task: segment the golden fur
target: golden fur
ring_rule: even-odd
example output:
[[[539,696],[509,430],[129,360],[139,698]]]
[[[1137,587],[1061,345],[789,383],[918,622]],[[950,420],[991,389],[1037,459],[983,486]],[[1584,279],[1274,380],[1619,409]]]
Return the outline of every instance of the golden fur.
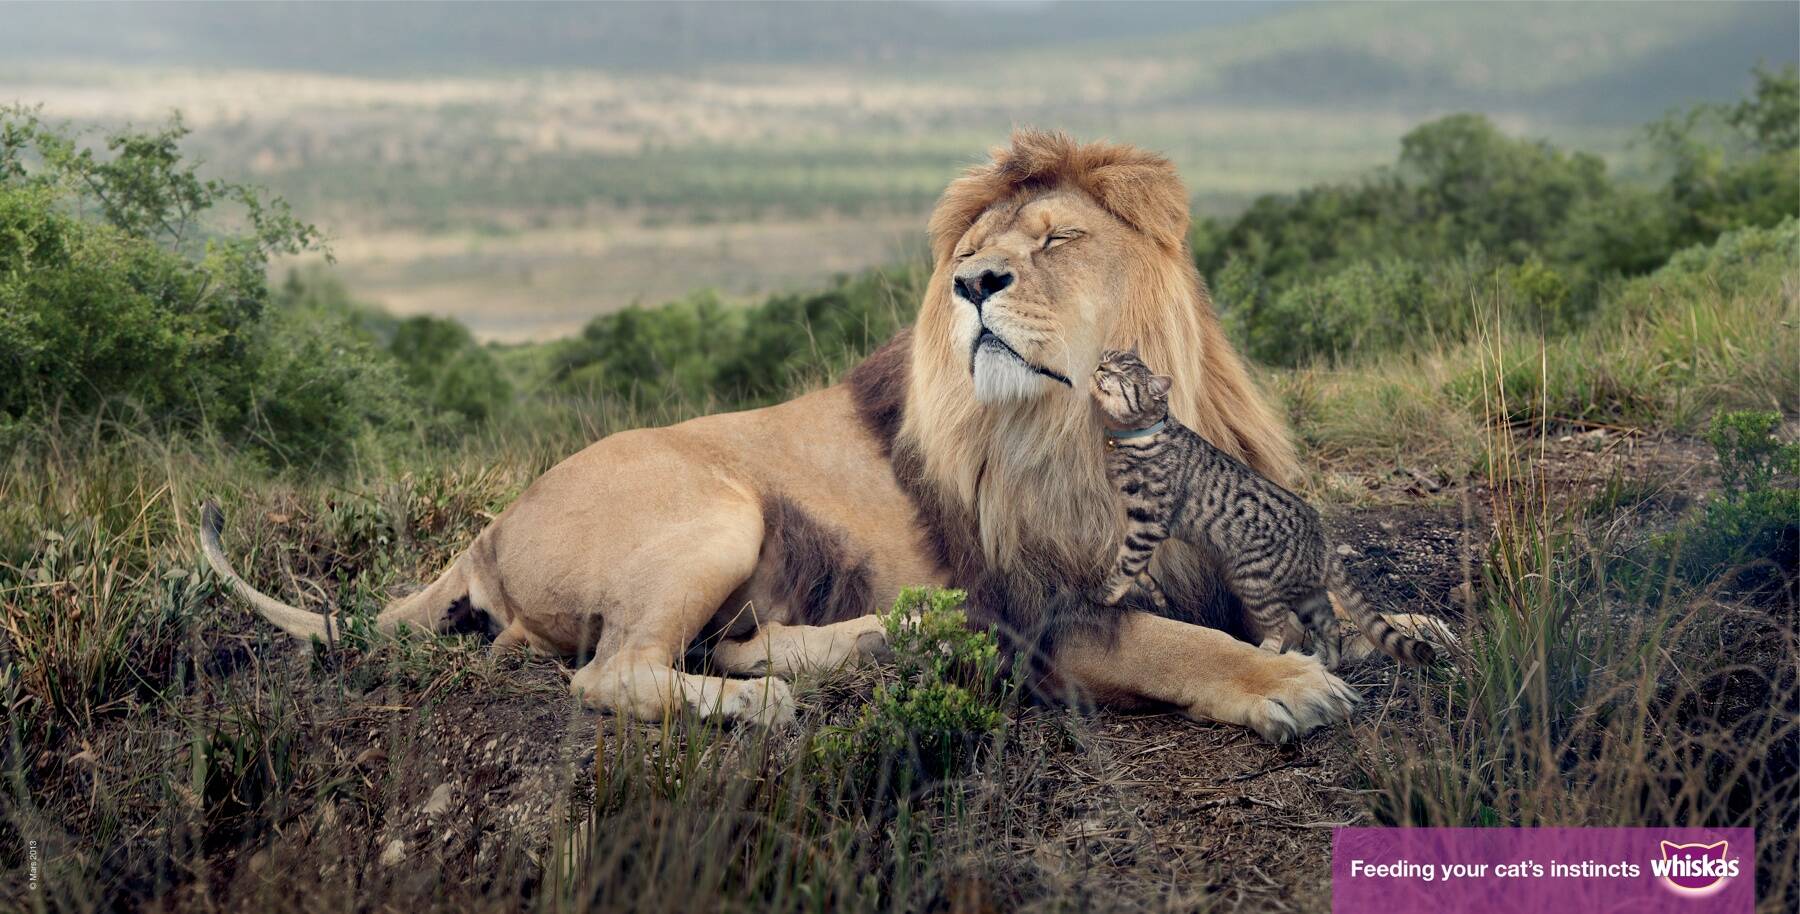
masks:
[[[793,701],[779,675],[881,655],[880,611],[905,584],[970,586],[979,605],[993,607],[1034,588],[1042,613],[1054,617],[1084,603],[1070,582],[1099,575],[1113,554],[1121,522],[1101,464],[1098,431],[1083,391],[1068,389],[1067,377],[1084,377],[1104,347],[1130,341],[1179,379],[1174,405],[1182,420],[1277,479],[1289,479],[1295,463],[1285,430],[1260,398],[1222,334],[1186,251],[1187,197],[1167,160],[1124,146],[1078,143],[1058,134],[1021,131],[987,163],[952,183],[930,219],[936,269],[917,323],[843,383],[772,407],[609,436],[540,476],[430,587],[383,610],[378,625],[443,631],[460,619],[501,633],[495,643],[589,658],[572,679],[571,690],[591,707],[653,719],[682,708],[776,724],[791,718]],[[1214,628],[1122,609],[1107,634],[1068,629],[1047,669],[1052,682],[1121,704],[1168,702],[1193,717],[1250,726],[1270,739],[1285,739],[1345,715],[1354,694],[1310,658],[1265,653]],[[327,620],[262,595],[232,572],[219,541],[224,520],[211,512],[202,537],[207,559],[231,588],[272,622],[296,637],[329,636]],[[1165,563],[1170,599],[1194,618],[1220,602],[1197,558],[1174,556]],[[952,291],[956,281],[989,269],[1016,269],[1017,280],[978,309]],[[682,659],[696,643],[713,643],[714,666],[741,678],[687,672]]]

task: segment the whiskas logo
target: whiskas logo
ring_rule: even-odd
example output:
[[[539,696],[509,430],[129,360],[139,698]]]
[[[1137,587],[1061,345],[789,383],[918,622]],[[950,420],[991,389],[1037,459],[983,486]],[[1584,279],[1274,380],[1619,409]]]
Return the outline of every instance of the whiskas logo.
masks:
[[[1686,897],[1707,897],[1723,889],[1729,880],[1739,875],[1739,860],[1728,856],[1728,842],[1724,840],[1711,844],[1678,844],[1663,839],[1661,843],[1662,859],[1651,861],[1651,872],[1671,891]]]

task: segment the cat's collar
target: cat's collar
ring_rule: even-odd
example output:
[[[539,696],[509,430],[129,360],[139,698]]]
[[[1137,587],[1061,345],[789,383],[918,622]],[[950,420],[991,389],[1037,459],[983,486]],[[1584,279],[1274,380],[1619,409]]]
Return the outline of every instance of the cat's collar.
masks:
[[[1113,442],[1120,440],[1135,439],[1151,436],[1160,432],[1165,428],[1168,421],[1166,417],[1144,428],[1125,430],[1102,429],[1109,440],[1109,445]]]

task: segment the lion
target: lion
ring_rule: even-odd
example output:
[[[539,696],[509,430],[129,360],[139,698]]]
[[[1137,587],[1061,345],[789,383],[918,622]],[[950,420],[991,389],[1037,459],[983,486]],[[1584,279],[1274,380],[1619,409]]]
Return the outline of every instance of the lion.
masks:
[[[1308,655],[1270,653],[1237,638],[1241,612],[1200,553],[1169,543],[1152,568],[1170,602],[1162,615],[1144,603],[1102,607],[1086,597],[1114,557],[1125,523],[1103,467],[1100,426],[1081,385],[1105,349],[1133,344],[1177,379],[1170,401],[1177,418],[1276,481],[1291,482],[1297,467],[1291,439],[1226,338],[1187,248],[1189,197],[1169,160],[1127,145],[1077,142],[1060,133],[1024,130],[949,185],[928,220],[933,272],[916,321],[835,384],[774,406],[611,434],[545,472],[428,586],[381,611],[379,630],[485,628],[497,649],[522,648],[585,659],[571,677],[570,691],[589,708],[652,721],[682,711],[779,726],[795,715],[788,677],[803,670],[874,660],[886,651],[879,612],[908,584],[966,589],[971,622],[998,631],[1013,661],[1028,663],[1042,692],[1120,707],[1170,706],[1194,719],[1244,726],[1277,743],[1348,716],[1357,694]],[[209,502],[201,532],[205,558],[230,589],[280,629],[300,639],[333,639],[338,622],[261,594],[233,571],[219,541],[224,517]],[[686,661],[696,645],[709,646],[710,662],[693,670]]]

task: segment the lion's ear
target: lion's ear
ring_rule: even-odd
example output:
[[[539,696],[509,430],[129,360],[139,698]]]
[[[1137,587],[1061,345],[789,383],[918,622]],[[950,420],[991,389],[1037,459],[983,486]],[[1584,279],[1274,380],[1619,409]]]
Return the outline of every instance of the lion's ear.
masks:
[[[1172,377],[1163,375],[1157,375],[1152,377],[1150,383],[1150,387],[1152,394],[1159,397],[1167,394],[1172,387]]]

